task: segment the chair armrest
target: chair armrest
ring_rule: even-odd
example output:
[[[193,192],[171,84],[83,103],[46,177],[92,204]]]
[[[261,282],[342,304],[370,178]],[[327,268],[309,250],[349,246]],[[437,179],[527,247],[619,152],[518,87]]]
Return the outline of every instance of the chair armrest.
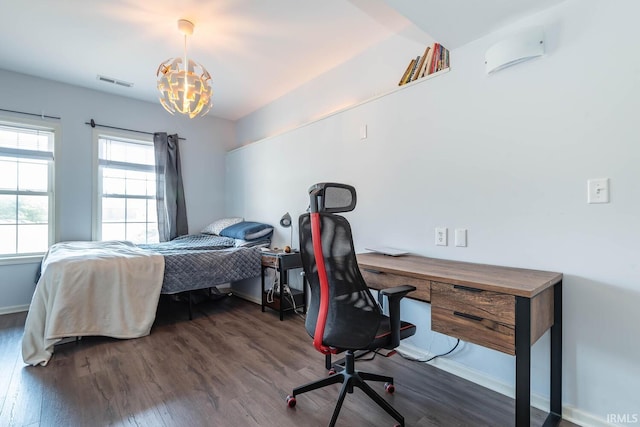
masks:
[[[400,342],[400,328],[401,324],[400,315],[400,300],[410,292],[415,291],[416,287],[409,285],[402,285],[397,287],[387,288],[380,290],[380,294],[387,296],[389,303],[389,314],[391,334],[391,340],[389,348],[390,349],[396,348]]]
[[[380,294],[386,295],[390,298],[403,297],[408,293],[416,290],[416,286],[406,285],[402,285],[394,287],[387,288],[380,290]]]

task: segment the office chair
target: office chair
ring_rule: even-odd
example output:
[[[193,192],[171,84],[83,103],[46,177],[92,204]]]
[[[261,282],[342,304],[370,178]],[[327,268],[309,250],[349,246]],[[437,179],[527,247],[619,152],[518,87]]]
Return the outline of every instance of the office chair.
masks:
[[[353,393],[354,387],[358,387],[398,422],[400,426],[404,426],[404,417],[368,385],[364,380],[385,382],[385,390],[390,394],[395,390],[392,377],[355,370],[355,351],[372,351],[397,348],[400,340],[415,334],[415,325],[400,320],[400,299],[416,287],[406,285],[379,291],[387,296],[389,303],[389,316],[385,316],[370,292],[359,270],[353,243],[350,224],[345,218],[334,213],[353,211],[356,204],[356,189],[349,185],[333,183],[320,183],[309,188],[310,204],[309,213],[301,215],[299,219],[300,248],[304,273],[311,290],[309,309],[306,318],[305,326],[313,341],[314,347],[323,354],[328,355],[345,352],[344,365],[335,365],[329,376],[294,389],[291,395],[287,396],[288,407],[295,408],[297,395],[333,384],[343,383],[329,426],[334,426],[347,393]]]

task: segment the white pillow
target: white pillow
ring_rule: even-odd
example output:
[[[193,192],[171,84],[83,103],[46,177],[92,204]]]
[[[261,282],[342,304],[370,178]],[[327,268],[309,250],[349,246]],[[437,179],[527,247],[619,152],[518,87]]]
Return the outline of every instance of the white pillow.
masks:
[[[238,217],[231,217],[227,218],[222,218],[215,221],[204,228],[200,233],[208,234],[219,235],[223,229],[241,222],[245,219],[244,218]]]

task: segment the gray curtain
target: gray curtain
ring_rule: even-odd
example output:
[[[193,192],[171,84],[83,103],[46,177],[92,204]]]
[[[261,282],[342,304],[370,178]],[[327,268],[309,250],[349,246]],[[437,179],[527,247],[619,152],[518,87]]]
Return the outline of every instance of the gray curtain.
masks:
[[[169,135],[164,132],[154,133],[155,168],[156,174],[156,193],[159,239],[162,242],[171,240],[179,236],[188,234],[188,227],[182,177],[178,143],[179,139],[177,134]]]

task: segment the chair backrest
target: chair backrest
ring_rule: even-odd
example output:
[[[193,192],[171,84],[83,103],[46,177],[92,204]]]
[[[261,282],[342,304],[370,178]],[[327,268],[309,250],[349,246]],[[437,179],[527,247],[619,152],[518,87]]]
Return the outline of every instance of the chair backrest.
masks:
[[[305,276],[309,284],[311,293],[309,308],[306,319],[306,329],[313,338],[316,349],[326,354],[334,348],[342,350],[355,350],[365,348],[373,341],[380,322],[380,309],[370,292],[360,272],[356,259],[350,224],[345,218],[334,213],[354,210],[356,201],[355,188],[344,184],[323,183],[314,185],[309,191],[310,197],[310,213],[301,215],[299,221],[300,249]]]

